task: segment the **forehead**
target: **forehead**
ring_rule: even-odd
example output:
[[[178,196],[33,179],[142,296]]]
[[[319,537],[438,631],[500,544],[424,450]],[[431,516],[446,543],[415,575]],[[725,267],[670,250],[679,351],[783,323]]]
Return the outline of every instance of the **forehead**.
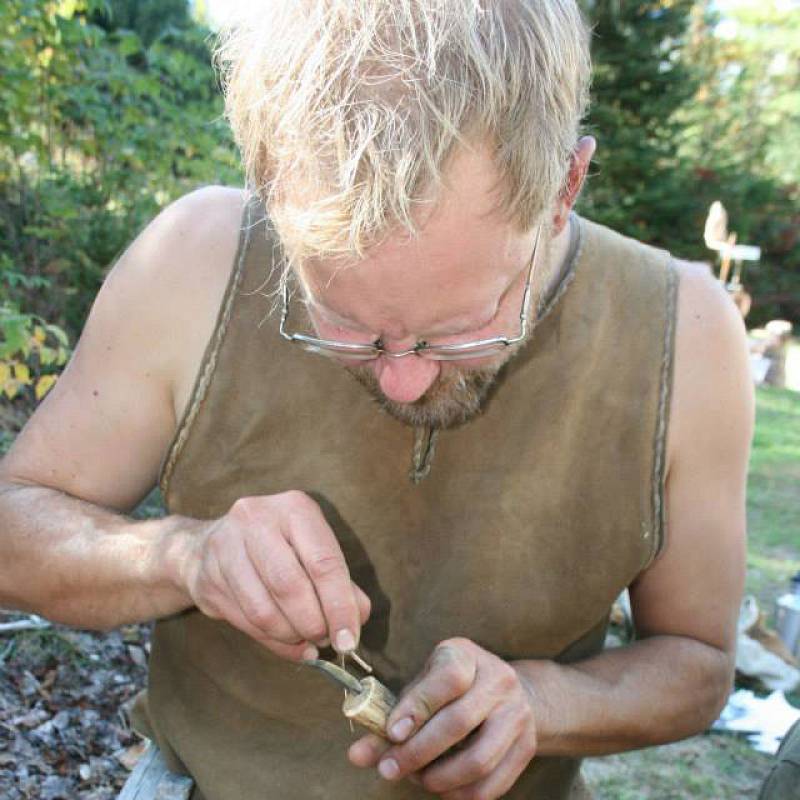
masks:
[[[487,149],[457,152],[445,173],[445,184],[435,204],[424,209],[418,237],[412,238],[405,232],[392,234],[369,252],[364,260],[341,262],[311,261],[304,266],[301,277],[312,301],[327,310],[368,330],[383,332],[394,329],[404,332],[424,332],[444,323],[476,322],[500,297],[528,260],[532,243],[531,234],[519,232],[498,210],[497,175]]]

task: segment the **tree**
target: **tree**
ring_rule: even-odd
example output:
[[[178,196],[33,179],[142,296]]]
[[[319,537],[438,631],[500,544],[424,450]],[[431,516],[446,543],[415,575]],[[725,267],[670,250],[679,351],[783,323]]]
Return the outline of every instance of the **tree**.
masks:
[[[739,240],[762,246],[761,262],[746,266],[745,281],[754,295],[753,322],[778,317],[800,320],[800,160],[797,155],[800,144],[800,7],[768,0],[759,4],[743,3],[727,5],[724,16],[707,0],[696,6],[684,58],[694,64],[701,82],[692,101],[677,116],[682,128],[679,153],[684,161],[695,165],[696,195],[707,203],[719,198],[728,208],[732,230],[736,230]]]
[[[675,246],[675,234],[684,218],[688,173],[678,158],[676,113],[695,91],[695,77],[681,57],[689,26],[692,0],[675,0],[667,3],[650,0],[635,3],[597,0],[585,3],[585,11],[593,27],[592,52],[594,71],[591,108],[587,127],[598,139],[597,171],[589,182],[581,207],[593,218],[622,232],[656,244]]]
[[[141,39],[145,47],[149,47],[160,34],[171,27],[179,29],[186,29],[192,27],[192,20],[186,0],[110,0],[92,14],[91,21],[108,32],[124,29],[135,32]]]
[[[172,26],[159,31],[148,46],[134,30],[96,26],[91,20],[106,12],[99,2],[27,0],[6,0],[0,7],[0,35],[10,44],[0,92],[0,301],[31,312],[76,334],[109,265],[140,228],[164,204],[196,186],[211,182],[241,182],[235,149],[222,116],[222,104],[208,53],[208,31],[196,25],[184,12],[175,15]],[[145,24],[150,31],[153,17],[140,16],[136,24]]]

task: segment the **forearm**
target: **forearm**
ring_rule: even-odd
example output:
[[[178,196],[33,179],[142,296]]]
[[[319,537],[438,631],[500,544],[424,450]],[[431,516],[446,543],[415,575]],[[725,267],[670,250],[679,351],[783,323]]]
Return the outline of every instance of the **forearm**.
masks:
[[[727,654],[707,644],[681,636],[657,636],[636,642],[627,647],[609,650],[587,660],[569,665],[561,665],[548,661],[517,661],[512,664],[530,687],[537,724],[537,754],[542,755],[601,755],[674,741],[701,732],[715,719],[729,692],[733,675],[733,662]]]
[[[89,628],[107,629],[122,624],[153,619],[177,612],[192,604],[177,580],[177,556],[192,528],[201,524],[196,520],[174,516],[156,520],[137,521],[49,488],[3,483],[0,487],[0,606],[34,612],[58,622]]]

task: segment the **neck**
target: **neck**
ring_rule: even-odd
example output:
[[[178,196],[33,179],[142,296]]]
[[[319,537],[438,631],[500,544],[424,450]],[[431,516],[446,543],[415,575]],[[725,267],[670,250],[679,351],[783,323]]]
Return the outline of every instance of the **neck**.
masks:
[[[539,266],[535,271],[532,283],[532,297],[535,308],[540,309],[545,302],[552,296],[562,278],[567,265],[567,260],[570,254],[571,244],[571,224],[569,220],[561,231],[555,235],[549,234],[540,245],[544,245]]]

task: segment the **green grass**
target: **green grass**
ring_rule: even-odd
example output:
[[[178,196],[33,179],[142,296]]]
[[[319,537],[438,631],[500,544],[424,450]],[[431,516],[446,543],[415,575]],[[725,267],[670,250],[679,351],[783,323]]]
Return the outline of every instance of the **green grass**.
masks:
[[[800,393],[772,388],[758,388],[756,422],[748,483],[748,570],[746,591],[755,595],[764,611],[771,613],[773,599],[787,588],[789,578],[800,569]]]
[[[789,578],[800,569],[800,392],[765,387],[757,390],[756,427],[748,477],[748,548],[746,592],[755,595],[762,609],[772,618],[775,598],[786,590]],[[597,800],[742,800],[754,798],[772,763],[771,757],[755,752],[743,741],[726,736],[707,735],[660,747],[602,758],[586,759],[585,773]]]

